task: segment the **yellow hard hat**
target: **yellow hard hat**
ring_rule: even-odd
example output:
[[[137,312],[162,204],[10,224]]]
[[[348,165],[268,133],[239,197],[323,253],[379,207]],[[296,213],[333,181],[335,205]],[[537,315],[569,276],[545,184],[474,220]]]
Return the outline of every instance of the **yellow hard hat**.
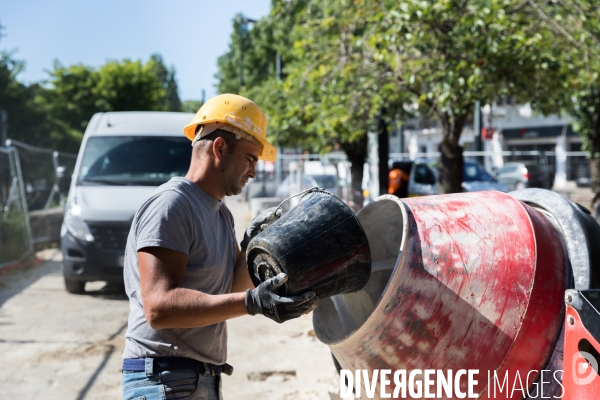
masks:
[[[257,105],[245,97],[233,94],[222,94],[208,100],[202,106],[189,124],[184,127],[184,133],[187,138],[194,140],[197,126],[216,122],[221,123],[228,124],[245,132],[250,135],[258,141],[260,145],[259,159],[267,161],[275,161],[277,157],[277,149],[266,140],[267,124],[267,117]]]

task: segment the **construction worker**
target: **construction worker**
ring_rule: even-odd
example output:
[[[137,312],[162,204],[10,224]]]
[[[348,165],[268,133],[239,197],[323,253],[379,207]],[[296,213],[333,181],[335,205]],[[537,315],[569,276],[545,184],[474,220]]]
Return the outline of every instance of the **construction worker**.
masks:
[[[265,210],[251,222],[240,245],[236,242],[232,214],[221,200],[226,196],[239,194],[249,178],[255,178],[255,166],[258,160],[275,161],[277,154],[276,149],[266,141],[267,118],[255,103],[241,96],[230,94],[223,94],[208,100],[184,129],[184,133],[192,142],[193,149],[189,171],[185,177],[176,177],[159,187],[140,208],[134,218],[126,246],[124,273],[126,291],[131,303],[123,362],[123,399],[154,399],[175,398],[221,400],[220,373],[231,373],[232,369],[226,362],[227,352],[226,320],[248,314],[261,314],[280,323],[312,311],[318,302],[313,291],[299,296],[279,297],[274,290],[286,282],[287,276],[281,274],[255,287],[251,281],[245,259],[245,250],[252,238],[281,215],[275,208]]]
[[[409,176],[407,172],[402,169],[399,165],[393,165],[389,172],[388,177],[388,194],[391,194],[401,198],[404,198],[408,196],[408,186]]]

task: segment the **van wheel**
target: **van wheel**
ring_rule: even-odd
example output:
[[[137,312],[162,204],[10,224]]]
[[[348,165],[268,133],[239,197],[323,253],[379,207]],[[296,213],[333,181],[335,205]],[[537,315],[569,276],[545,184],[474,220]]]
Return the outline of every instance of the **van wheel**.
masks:
[[[85,291],[85,281],[75,280],[69,279],[65,277],[64,278],[65,287],[67,291],[68,292],[72,294],[83,294]]]

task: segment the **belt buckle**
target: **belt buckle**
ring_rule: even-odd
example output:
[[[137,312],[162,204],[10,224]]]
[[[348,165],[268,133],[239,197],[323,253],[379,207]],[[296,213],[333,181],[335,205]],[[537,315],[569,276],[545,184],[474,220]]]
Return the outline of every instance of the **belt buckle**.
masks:
[[[216,376],[216,372],[215,371],[214,366],[213,364],[209,364],[211,373],[212,376]]]

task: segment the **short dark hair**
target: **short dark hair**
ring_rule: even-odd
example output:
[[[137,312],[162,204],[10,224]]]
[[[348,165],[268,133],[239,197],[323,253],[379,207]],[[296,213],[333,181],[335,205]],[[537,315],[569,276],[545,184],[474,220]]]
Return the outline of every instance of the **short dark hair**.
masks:
[[[215,140],[219,137],[223,138],[227,145],[229,150],[229,153],[233,153],[238,141],[235,134],[231,132],[221,129],[216,129],[216,130],[198,140],[199,142],[204,141],[211,141],[211,142]],[[198,125],[195,130],[195,134],[197,134],[199,130],[201,125]]]

